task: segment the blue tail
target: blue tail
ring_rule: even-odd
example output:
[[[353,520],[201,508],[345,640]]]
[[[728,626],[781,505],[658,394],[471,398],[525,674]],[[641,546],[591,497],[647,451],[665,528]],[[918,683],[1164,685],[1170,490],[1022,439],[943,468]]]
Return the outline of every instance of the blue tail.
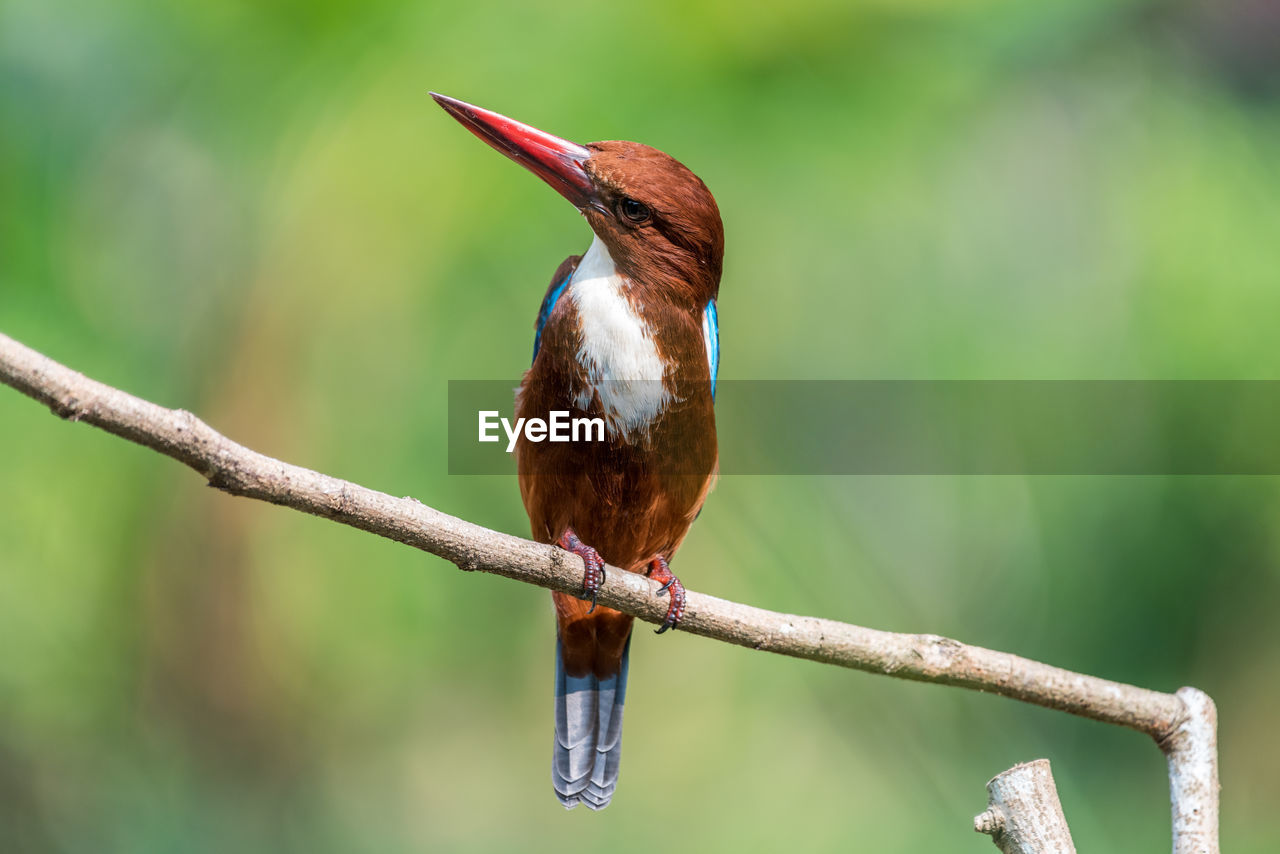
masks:
[[[553,785],[559,800],[569,810],[581,803],[596,811],[608,805],[616,787],[621,751],[621,733],[630,644],[628,639],[618,674],[602,679],[592,675],[571,678],[565,672],[560,641],[556,642],[555,739],[552,770]]]

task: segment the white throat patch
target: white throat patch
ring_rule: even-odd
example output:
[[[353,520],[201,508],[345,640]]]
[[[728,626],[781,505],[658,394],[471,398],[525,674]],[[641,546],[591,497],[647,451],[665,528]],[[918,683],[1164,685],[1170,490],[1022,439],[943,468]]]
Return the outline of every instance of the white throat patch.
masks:
[[[576,390],[575,405],[586,410],[594,392],[599,394],[608,430],[625,436],[644,432],[671,399],[663,384],[665,368],[648,325],[636,312],[624,292],[622,279],[604,243],[596,236],[572,276],[567,293],[572,300],[579,319],[582,343],[575,357],[587,372],[588,388]]]

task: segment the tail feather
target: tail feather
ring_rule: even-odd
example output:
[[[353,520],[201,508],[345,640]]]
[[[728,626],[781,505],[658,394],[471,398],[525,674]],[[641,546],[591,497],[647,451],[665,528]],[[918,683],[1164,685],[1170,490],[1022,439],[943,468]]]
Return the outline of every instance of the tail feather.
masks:
[[[569,676],[565,671],[560,643],[558,639],[556,658],[556,691],[555,726],[556,732],[552,769],[553,786],[561,803],[569,810],[581,803],[596,811],[608,805],[616,786],[621,752],[621,733],[629,655],[629,639],[622,655],[620,670],[617,674],[603,679],[590,674],[580,677]]]

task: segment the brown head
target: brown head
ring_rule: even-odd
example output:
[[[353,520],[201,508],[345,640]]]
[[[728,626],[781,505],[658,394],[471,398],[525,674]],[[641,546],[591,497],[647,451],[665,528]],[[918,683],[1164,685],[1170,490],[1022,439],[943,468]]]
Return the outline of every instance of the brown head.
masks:
[[[578,208],[609,252],[618,270],[639,288],[699,310],[718,292],[723,253],[723,229],[716,201],[704,183],[679,161],[652,147],[635,142],[609,141],[578,145],[487,110],[433,93],[433,98],[456,119],[489,145],[534,172]]]

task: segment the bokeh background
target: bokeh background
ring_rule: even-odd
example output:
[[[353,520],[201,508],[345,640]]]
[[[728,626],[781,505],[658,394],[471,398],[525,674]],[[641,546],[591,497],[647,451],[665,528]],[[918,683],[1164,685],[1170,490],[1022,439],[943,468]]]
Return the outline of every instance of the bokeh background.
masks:
[[[516,377],[528,361],[532,320],[551,271],[590,240],[585,224],[553,193],[474,139],[430,102],[430,88],[485,105],[576,140],[634,138],[668,150],[701,174],[719,198],[728,236],[720,309],[724,379],[1280,379],[1280,7],[1269,0],[975,0],[603,3],[114,1],[6,0],[0,4],[0,330],[104,381],[200,416],[250,447],[512,532],[528,530],[512,479],[446,475],[446,381]],[[20,395],[0,388],[0,847],[7,852],[661,851],[992,851],[970,828],[988,777],[1023,759],[1050,757],[1078,846],[1103,852],[1169,849],[1164,760],[1144,736],[1003,700],[776,658],[681,635],[636,636],[620,794],[606,813],[563,812],[549,789],[553,636],[548,594],[516,583],[458,572],[440,560],[324,521],[218,494],[177,464],[84,426],[61,423]],[[1280,484],[1272,477],[725,477],[676,562],[691,588],[764,606],[898,630],[935,632],[1154,689],[1199,685],[1220,704],[1224,845],[1239,854],[1280,848],[1277,707],[1280,703]]]

